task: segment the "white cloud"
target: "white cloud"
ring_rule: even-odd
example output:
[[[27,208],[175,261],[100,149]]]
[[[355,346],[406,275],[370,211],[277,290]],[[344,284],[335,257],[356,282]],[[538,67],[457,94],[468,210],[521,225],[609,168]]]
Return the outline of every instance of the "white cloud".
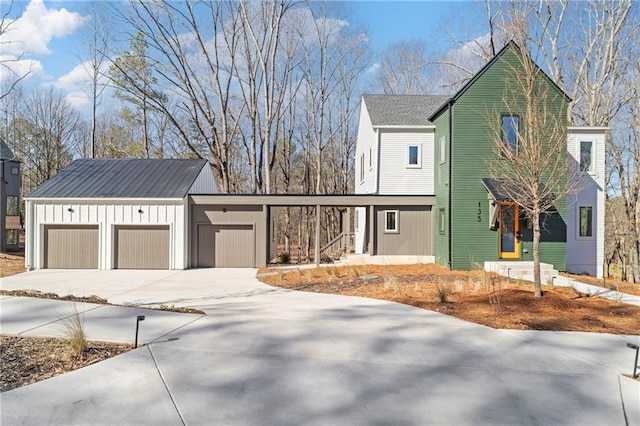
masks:
[[[381,68],[381,64],[379,63],[375,63],[371,65],[371,66],[367,68],[365,72],[368,74],[373,74],[377,72]]]
[[[53,38],[61,37],[71,34],[88,19],[78,13],[69,11],[65,9],[48,9],[44,4],[43,0],[32,0],[18,19],[9,22],[8,31],[3,34],[1,38],[2,53],[6,55],[43,54],[50,53],[48,46]]]
[[[81,86],[85,86],[91,84],[92,81],[93,71],[90,61],[86,61],[77,65],[68,73],[59,77],[55,82],[51,83],[55,88],[66,90],[71,90],[76,89]],[[99,84],[105,84],[107,78],[104,74],[108,71],[109,65],[107,61],[104,61],[101,65],[99,72]]]
[[[86,93],[79,91],[73,91],[68,94],[65,99],[70,106],[77,110],[81,110],[84,107],[89,103],[89,97]]]
[[[37,76],[41,76],[45,73],[41,62],[33,59],[19,59],[18,57],[11,55],[0,55],[0,80],[5,81],[23,77],[27,79]]]

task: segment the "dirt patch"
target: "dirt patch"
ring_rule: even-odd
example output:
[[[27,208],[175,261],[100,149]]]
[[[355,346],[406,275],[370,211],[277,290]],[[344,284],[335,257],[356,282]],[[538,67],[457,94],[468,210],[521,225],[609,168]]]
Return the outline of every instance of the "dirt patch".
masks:
[[[21,273],[26,271],[25,267],[24,252],[17,252],[13,253],[0,253],[0,277],[4,277]]]
[[[261,269],[258,274],[260,280],[271,285],[302,291],[360,296],[397,302],[443,313],[465,320],[496,328],[541,330],[598,332],[618,334],[640,334],[640,307],[616,302],[596,297],[585,297],[574,292],[571,288],[544,286],[544,297],[538,298],[533,297],[533,283],[513,280],[480,271],[452,271],[435,264],[418,265],[379,265],[343,266],[286,270],[275,268]]]
[[[0,392],[6,391],[30,384],[93,364],[126,352],[132,349],[132,345],[90,341],[85,351],[78,355],[73,354],[70,350],[65,339],[14,336],[0,335],[0,360],[2,367],[0,371]]]

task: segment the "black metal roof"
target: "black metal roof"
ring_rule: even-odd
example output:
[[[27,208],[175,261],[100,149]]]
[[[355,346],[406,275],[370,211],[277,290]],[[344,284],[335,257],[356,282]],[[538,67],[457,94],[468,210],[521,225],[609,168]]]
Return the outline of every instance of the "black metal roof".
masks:
[[[403,95],[365,94],[363,97],[369,116],[374,127],[385,126],[425,126],[434,124],[429,119],[430,115],[434,113],[439,107],[449,99],[449,96],[433,95]]]
[[[519,201],[522,201],[528,197],[519,197],[524,191],[518,184],[516,181],[506,178],[499,179],[487,178],[481,178],[482,183],[493,199],[500,202],[505,201],[515,201],[512,197],[523,198]],[[546,203],[552,203],[556,198],[555,194],[547,189],[544,184],[539,184],[540,193],[545,195],[543,202]]]
[[[14,154],[7,144],[6,144],[2,138],[0,138],[0,160],[9,160],[18,161],[17,157],[16,159],[14,155]]]
[[[181,198],[185,197],[201,171],[207,163],[204,159],[193,160],[179,159],[76,159],[72,164],[29,194],[28,198]]]

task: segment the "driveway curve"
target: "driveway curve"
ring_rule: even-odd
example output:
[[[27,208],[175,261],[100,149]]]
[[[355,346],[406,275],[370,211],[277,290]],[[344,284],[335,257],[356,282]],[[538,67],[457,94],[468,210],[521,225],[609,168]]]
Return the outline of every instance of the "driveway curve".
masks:
[[[1,424],[100,424],[209,425],[387,424],[402,425],[449,424],[538,424],[623,425],[640,423],[640,383],[620,375],[629,371],[634,359],[625,342],[640,343],[638,336],[595,335],[588,333],[523,332],[496,330],[433,312],[389,302],[353,297],[296,292],[264,285],[255,278],[255,270],[153,271],[146,275],[135,271],[89,271],[72,277],[68,271],[31,272],[2,281],[2,289],[39,287],[42,291],[64,288],[59,294],[80,291],[105,297],[114,303],[145,305],[186,305],[203,310],[208,314],[137,350],[62,376],[0,394]]]

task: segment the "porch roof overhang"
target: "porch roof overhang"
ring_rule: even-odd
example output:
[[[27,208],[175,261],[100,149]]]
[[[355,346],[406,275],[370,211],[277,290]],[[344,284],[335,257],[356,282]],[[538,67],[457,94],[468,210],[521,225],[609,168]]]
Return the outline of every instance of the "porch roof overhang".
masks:
[[[522,205],[522,203],[514,199],[512,194],[516,194],[523,193],[522,189],[519,188],[517,183],[510,179],[505,178],[501,179],[487,178],[481,178],[482,184],[488,192],[491,199],[500,202],[515,202]],[[547,194],[543,202],[546,203],[552,203],[556,197],[552,192],[548,191],[544,184],[540,184],[540,193]]]
[[[287,194],[259,195],[239,195],[213,194],[211,195],[190,195],[189,198],[192,203],[198,205],[261,205],[275,207],[313,206],[332,207],[390,206],[436,205],[436,195],[377,195],[355,194],[323,195]]]

